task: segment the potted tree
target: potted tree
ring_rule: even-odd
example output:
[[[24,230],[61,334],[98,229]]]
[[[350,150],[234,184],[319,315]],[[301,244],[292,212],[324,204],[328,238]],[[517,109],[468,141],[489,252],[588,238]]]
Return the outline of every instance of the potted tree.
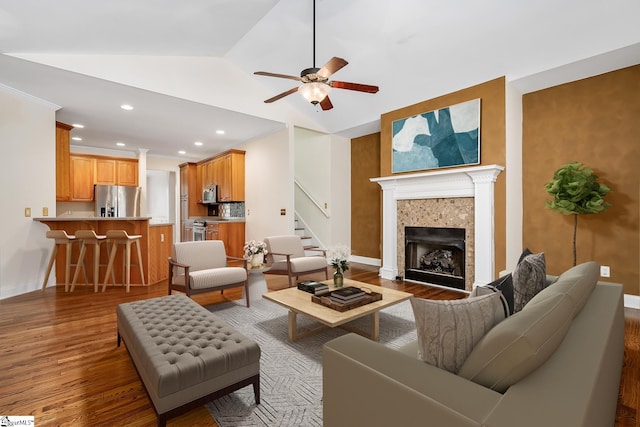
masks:
[[[602,198],[612,190],[604,184],[597,182],[598,176],[594,174],[592,169],[584,167],[583,163],[574,161],[560,167],[554,174],[552,180],[545,185],[545,189],[554,199],[546,201],[546,207],[566,215],[574,215],[573,250],[573,265],[576,266],[576,239],[578,215],[583,214],[594,214],[606,211],[611,204]]]

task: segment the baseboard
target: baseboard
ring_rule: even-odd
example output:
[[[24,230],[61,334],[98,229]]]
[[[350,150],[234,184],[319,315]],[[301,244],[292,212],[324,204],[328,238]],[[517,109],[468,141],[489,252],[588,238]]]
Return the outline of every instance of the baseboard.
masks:
[[[640,296],[634,295],[624,294],[624,306],[628,308],[639,309],[640,309]]]
[[[375,266],[380,267],[381,265],[381,260],[375,258],[363,257],[351,255],[350,257],[350,261],[363,264]]]

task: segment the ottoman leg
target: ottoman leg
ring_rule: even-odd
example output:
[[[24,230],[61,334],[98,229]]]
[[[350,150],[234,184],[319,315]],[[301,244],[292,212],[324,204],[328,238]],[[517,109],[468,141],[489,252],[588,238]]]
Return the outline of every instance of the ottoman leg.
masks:
[[[257,375],[253,383],[254,396],[256,405],[260,404],[260,377],[261,376]]]

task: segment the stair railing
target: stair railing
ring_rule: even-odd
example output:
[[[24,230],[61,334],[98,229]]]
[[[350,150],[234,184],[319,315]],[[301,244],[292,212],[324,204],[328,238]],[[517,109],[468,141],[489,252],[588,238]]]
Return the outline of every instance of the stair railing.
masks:
[[[305,195],[322,213],[326,218],[330,218],[330,215],[328,211],[309,193],[300,183],[297,179],[293,179],[295,184]]]

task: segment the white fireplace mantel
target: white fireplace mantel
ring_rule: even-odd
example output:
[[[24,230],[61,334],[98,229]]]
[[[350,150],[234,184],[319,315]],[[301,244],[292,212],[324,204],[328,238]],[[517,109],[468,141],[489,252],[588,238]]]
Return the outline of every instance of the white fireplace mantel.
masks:
[[[494,277],[495,262],[494,239],[494,182],[505,167],[498,165],[480,166],[438,170],[430,172],[375,178],[370,180],[379,184],[383,191],[383,235],[382,266],[380,270],[380,276],[386,279],[394,279],[398,276],[397,243],[397,200],[441,198],[474,197],[475,280],[474,285],[490,283]]]

